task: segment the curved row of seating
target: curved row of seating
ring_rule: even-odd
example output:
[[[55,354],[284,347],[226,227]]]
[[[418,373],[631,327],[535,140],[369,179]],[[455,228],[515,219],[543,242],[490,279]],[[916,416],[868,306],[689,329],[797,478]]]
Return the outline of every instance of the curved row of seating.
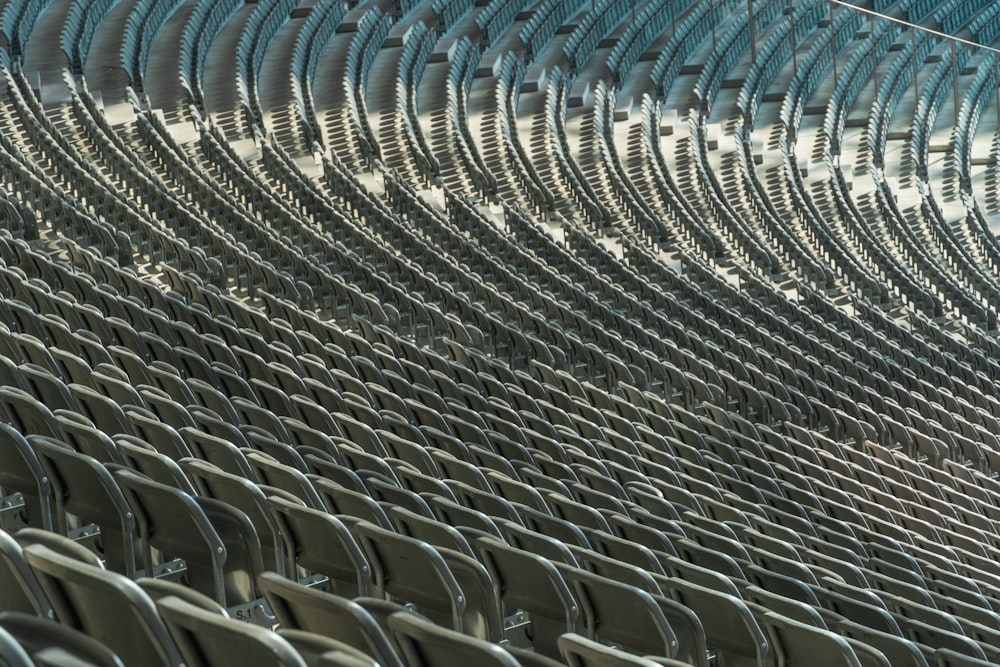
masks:
[[[118,19],[95,5],[13,3],[4,11],[6,104],[0,105],[0,419],[5,440],[0,525],[36,527],[0,544],[39,585],[1,585],[3,606],[54,617],[99,639],[125,663],[153,654],[165,664],[232,664],[274,658],[274,664],[588,664],[786,665],[820,658],[839,665],[971,664],[1000,658],[1000,573],[990,556],[1000,543],[992,509],[1000,500],[996,342],[993,338],[990,216],[973,186],[988,180],[971,157],[989,131],[988,64],[973,73],[899,28],[838,7],[761,2],[749,8],[731,4],[470,3],[282,3],[150,3],[128,0],[118,17],[149,17],[147,44],[126,38],[120,58],[135,89],[90,91],[94,63],[110,61],[98,36]],[[72,26],[79,68],[47,65],[36,53],[36,39]],[[256,93],[271,74],[292,72],[288,113]],[[915,20],[941,15],[951,5],[930,0],[879,5]],[[139,649],[121,629],[140,616],[157,637]],[[659,21],[659,31],[602,22],[605,12]],[[167,100],[154,72],[176,72],[187,92]],[[34,652],[0,617],[3,650]],[[949,92],[965,102],[942,150]],[[627,55],[628,67],[599,63],[602,46]],[[954,26],[974,25],[992,9],[976,4]],[[296,116],[304,132],[284,132],[283,122]],[[182,34],[177,54],[158,47]]]
[[[290,70],[293,93],[308,146],[309,150],[316,144],[322,145],[321,129],[316,114],[313,89],[320,56],[338,30],[346,11],[343,3],[336,0],[325,0],[314,5],[305,23],[297,34]]]
[[[2,15],[2,30],[6,40],[9,56],[16,58],[22,55],[26,41],[36,21],[51,0],[18,0],[20,1],[5,3]]]
[[[142,74],[147,68],[150,48],[153,40],[160,28],[180,6],[180,0],[144,0],[137,3],[130,11],[126,22],[124,40],[121,53],[121,66],[128,76],[129,84],[134,90],[142,92],[143,88]]]
[[[648,50],[652,44],[664,34],[668,23],[674,31],[677,18],[687,10],[689,3],[666,0],[649,2],[626,28],[622,35],[615,43],[608,57],[608,67],[612,74],[612,82],[619,86],[626,81],[630,72],[642,54]]]
[[[244,25],[239,38],[236,55],[236,79],[238,96],[245,110],[244,114],[247,119],[260,119],[263,115],[257,83],[266,47],[284,24],[289,20],[292,11],[297,5],[296,0],[276,0],[258,4]],[[247,121],[248,131],[253,125],[253,121]],[[247,131],[248,135],[252,136],[253,132]]]

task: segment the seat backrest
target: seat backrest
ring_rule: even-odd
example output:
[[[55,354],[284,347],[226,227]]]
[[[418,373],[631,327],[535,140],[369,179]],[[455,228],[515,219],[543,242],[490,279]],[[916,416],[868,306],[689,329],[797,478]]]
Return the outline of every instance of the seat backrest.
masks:
[[[323,634],[294,629],[279,628],[276,633],[291,645],[299,654],[309,667],[327,664],[336,664],[342,667],[380,667],[380,663],[367,654],[344,643]]]
[[[0,487],[10,491],[23,493],[28,523],[49,530],[55,529],[51,480],[34,451],[23,434],[10,424],[0,421],[0,437],[4,442],[4,446],[0,448]]]
[[[589,637],[596,640],[614,644],[627,652],[639,655],[658,655],[673,657],[677,655],[679,640],[661,608],[649,592],[572,566],[557,565],[561,575],[573,589],[580,604],[584,626]],[[704,635],[700,643],[704,647]]]
[[[392,527],[391,521],[383,508],[369,495],[347,488],[329,480],[315,475],[307,476],[322,499],[326,509],[331,513],[352,515],[388,529]]]
[[[175,558],[183,558],[186,564],[188,579],[191,586],[224,606],[227,604],[224,585],[226,556],[225,544],[202,508],[191,495],[176,488],[159,483],[129,469],[118,469],[113,475],[129,499],[131,505],[142,517],[144,551],[147,559],[145,572],[152,572],[155,565],[150,554],[152,549]]]
[[[893,667],[926,667],[930,664],[921,646],[898,634],[894,634],[870,628],[860,623],[848,620],[844,620],[837,624],[837,632],[847,638],[861,641],[878,650],[885,656]],[[924,647],[929,655],[931,649]]]
[[[33,434],[54,437],[58,437],[58,431],[52,413],[45,405],[23,390],[10,386],[0,387],[0,414],[6,414],[8,423],[12,424],[18,432],[25,434]]]
[[[475,553],[468,541],[458,529],[438,520],[429,518],[402,507],[395,506],[390,509],[389,514],[399,532],[412,537],[423,540],[437,547],[447,548],[475,558]]]
[[[509,616],[520,610],[527,611],[532,625],[533,645],[536,651],[553,658],[560,656],[556,642],[559,635],[575,630],[580,612],[579,604],[562,576],[551,561],[528,551],[519,550],[491,537],[481,537],[475,540],[475,546],[495,585],[505,616]]]
[[[457,667],[474,664],[478,667],[519,667],[518,661],[501,647],[494,643],[470,637],[455,631],[451,631],[413,614],[397,613],[389,617],[390,629],[399,646],[409,667]]]
[[[265,567],[284,573],[287,566],[287,554],[284,540],[268,508],[265,495],[259,487],[248,479],[224,472],[208,462],[189,459],[182,462],[182,467],[201,494],[228,504],[240,510],[249,517],[259,536]]]
[[[2,612],[0,616],[0,629],[14,637],[29,655],[36,666],[61,665],[71,664],[77,667],[123,667],[122,661],[111,649],[80,631],[55,621],[17,612]]]
[[[656,667],[665,663],[633,655],[575,633],[566,633],[559,638],[559,646],[563,659],[568,667]],[[675,664],[687,664],[670,660]]]
[[[25,557],[50,601],[60,622],[83,632],[107,646],[119,656],[125,664],[138,664],[168,667],[178,667],[184,662],[150,598],[130,579],[114,572],[99,569],[56,553],[42,545],[30,545],[24,548]]]
[[[749,609],[741,598],[674,577],[656,579],[662,592],[694,611],[703,624],[708,648],[717,654],[758,664],[765,664],[769,651],[769,644],[766,636]]]
[[[54,616],[51,606],[34,573],[25,560],[21,544],[6,532],[0,531],[0,607],[10,611],[37,615],[48,619]]]
[[[861,667],[862,664],[852,648],[844,638],[829,631],[813,627],[771,612],[764,612],[759,619],[772,642],[777,667],[790,667],[801,664],[809,664],[815,667]]]
[[[280,463],[266,453],[250,450],[245,453],[247,460],[254,472],[255,476],[259,483],[279,488],[296,496],[308,506],[318,510],[325,508],[323,502],[311,483],[301,471],[291,466]]]
[[[104,563],[99,555],[79,542],[67,536],[57,533],[32,527],[24,527],[14,534],[14,538],[22,548],[32,544],[41,544],[58,553],[83,563],[99,568],[104,568]]]
[[[54,483],[61,493],[61,502],[63,511],[100,526],[103,537],[104,556],[108,567],[132,577],[136,575],[136,565],[133,545],[136,527],[135,513],[107,468],[95,459],[70,449],[58,441],[42,436],[33,435],[27,438],[45,468],[49,470]]]
[[[195,491],[193,486],[185,474],[174,460],[156,450],[148,443],[134,436],[126,435],[119,435],[113,440],[125,466],[154,480],[166,485],[174,487],[194,496]]]
[[[378,623],[365,608],[350,599],[305,586],[272,572],[264,572],[258,578],[258,584],[270,608],[277,618],[282,627],[318,632],[343,642],[372,656],[386,667],[403,667],[401,660],[388,637]]]
[[[360,522],[351,528],[372,566],[374,590],[402,602],[414,604],[421,613],[461,632],[466,602],[465,596],[453,574],[440,554],[426,542],[398,534],[367,522]]]
[[[213,613],[175,597],[167,597],[157,601],[156,606],[178,647],[187,667],[209,667],[222,664],[252,664],[261,667],[306,667],[306,663],[294,648],[284,639],[267,628],[243,622]]]
[[[281,531],[289,542],[297,565],[310,571],[327,577],[334,592],[351,598],[368,594],[371,580],[371,568],[366,556],[347,527],[337,517],[326,512],[302,506],[283,498],[271,495],[267,497],[267,502]]]

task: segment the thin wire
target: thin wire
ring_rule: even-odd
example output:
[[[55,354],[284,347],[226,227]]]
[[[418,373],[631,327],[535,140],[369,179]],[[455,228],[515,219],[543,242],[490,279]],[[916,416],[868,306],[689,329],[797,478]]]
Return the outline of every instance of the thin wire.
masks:
[[[1000,54],[1000,49],[981,44],[945,33],[898,18],[887,15],[873,10],[858,6],[844,0],[827,0],[828,2],[849,8],[856,11],[903,25],[915,30],[922,31],[938,37],[960,43],[964,45]]]

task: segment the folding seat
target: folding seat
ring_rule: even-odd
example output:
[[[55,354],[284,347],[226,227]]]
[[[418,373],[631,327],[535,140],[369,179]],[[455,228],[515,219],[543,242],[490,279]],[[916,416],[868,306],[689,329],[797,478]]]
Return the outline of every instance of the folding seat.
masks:
[[[688,506],[673,502],[665,496],[660,487],[644,484],[628,483],[625,488],[633,505],[630,507],[629,514],[634,515],[638,507],[650,514],[655,515],[665,520],[672,520],[677,521],[681,519],[681,513],[689,511]]]
[[[584,548],[574,543],[568,543],[533,529],[525,527],[507,520],[497,519],[496,523],[507,543],[512,546],[546,558],[554,563],[559,562],[574,565],[578,562],[571,547]]]
[[[396,459],[391,459],[388,455],[380,456],[360,449],[345,440],[337,442],[340,455],[346,466],[356,471],[361,476],[375,474],[380,475],[387,480],[398,482],[393,466],[406,464]]]
[[[904,617],[896,616],[904,637],[918,644],[934,647],[936,649],[947,649],[966,656],[985,661],[997,661],[995,647],[979,643],[962,634],[939,628],[924,622]],[[984,648],[990,650],[990,656],[985,652]]]
[[[179,667],[183,660],[154,606],[148,597],[133,581],[121,575],[84,564],[56,553],[41,545],[32,545],[24,549],[25,558],[38,577],[42,588],[50,599],[56,602],[55,613],[62,623],[81,631],[101,642],[121,658],[124,664],[153,664],[168,667]]]
[[[461,531],[465,528],[481,531],[493,536],[499,540],[503,539],[502,533],[492,518],[482,512],[467,507],[442,496],[433,496],[428,498],[428,502],[438,519],[457,528]]]
[[[402,367],[397,364],[395,369],[388,368],[382,371],[383,386],[403,401],[415,401],[416,393],[410,382],[405,378]],[[396,361],[392,359],[388,361]]]
[[[392,524],[385,510],[372,498],[368,495],[349,489],[327,479],[315,476],[308,476],[310,480],[323,501],[328,513],[351,516],[369,522],[387,529],[392,529]]]
[[[814,566],[808,567],[795,558],[787,558],[754,546],[749,546],[748,550],[753,561],[760,566],[774,573],[781,574],[808,584],[818,584],[817,576],[821,575],[835,577],[840,576],[830,571],[824,571],[822,567]]]
[[[257,398],[249,384],[238,372],[235,368],[220,362],[213,362],[210,367],[214,373],[215,379],[215,384],[219,390],[231,399],[237,397],[252,401],[257,401]]]
[[[371,425],[347,414],[341,413],[333,413],[333,418],[340,427],[344,437],[359,448],[370,454],[384,458],[389,456],[374,429],[385,428],[380,416],[367,408],[376,418]]]
[[[492,449],[492,445],[484,430],[486,428],[485,423],[481,426],[468,421],[468,415],[458,414],[462,412],[457,406],[453,406],[452,410],[454,414],[449,414],[443,415],[444,420],[448,423],[450,432],[468,445],[475,445],[488,450]]]
[[[58,367],[48,349],[48,345],[40,339],[45,333],[39,330],[35,333],[13,333],[11,337],[15,346],[20,349],[23,363],[31,363],[54,374],[58,372]]]
[[[517,522],[523,523],[527,528],[564,542],[587,548],[591,546],[583,531],[585,529],[602,530],[606,532],[611,532],[606,519],[601,513],[594,511],[589,520],[581,522],[572,512],[570,518],[565,518],[557,513],[551,515],[523,505],[517,505]],[[570,501],[554,494],[546,494],[550,508],[554,509],[559,505],[565,505],[564,509],[570,511],[580,504],[574,503],[567,505]]]
[[[964,634],[962,626],[952,614],[941,611],[931,605],[921,604],[898,595],[894,595],[881,591],[876,592],[885,604],[888,610],[899,617],[922,622],[940,629],[958,634]]]
[[[677,656],[681,642],[665,616],[665,599],[660,599],[641,589],[614,581],[593,573],[566,565],[556,565],[559,572],[575,592],[581,608],[581,628],[589,638],[607,643],[612,643],[625,651],[639,655],[655,655],[673,658]],[[698,664],[706,664],[705,639],[703,629],[692,612],[689,618],[692,624],[682,628],[692,635],[685,637],[685,654],[683,659],[687,661],[696,660]],[[672,600],[669,605],[677,605]]]
[[[570,667],[654,667],[658,665],[675,666],[690,665],[686,662],[662,657],[642,657],[633,655],[575,633],[566,633],[559,638],[559,645],[563,661]]]
[[[268,408],[239,397],[232,397],[231,402],[243,424],[255,426],[268,432],[281,442],[287,443],[290,439],[284,425],[275,413]]]
[[[173,637],[185,664],[191,667],[205,667],[222,664],[254,664],[281,667],[305,667],[306,663],[294,648],[282,637],[268,629],[214,614],[175,597],[168,597],[157,601],[156,606],[166,626]]]
[[[50,530],[62,529],[62,517],[57,517],[53,507],[55,500],[53,495],[54,491],[51,478],[22,432],[11,425],[0,421],[0,434],[5,442],[5,446],[0,448],[0,489],[21,493],[24,501],[24,519],[28,525],[40,527]]]
[[[932,652],[928,646],[923,649],[913,642],[904,638],[899,634],[868,627],[863,623],[850,620],[839,621],[836,631],[844,637],[864,642],[882,653],[893,667],[928,667],[928,662],[925,654]]]
[[[904,567],[897,566],[878,558],[870,558],[866,575],[873,590],[881,591],[927,606],[934,606],[933,599],[930,595],[922,576]]]
[[[163,485],[130,470],[120,469],[115,472],[115,477],[132,505],[140,515],[141,536],[143,540],[146,573],[152,573],[157,563],[153,560],[152,548],[167,557],[184,559],[186,566],[183,574],[189,585],[224,606],[232,596],[227,596],[226,580],[232,576],[226,569],[226,554],[225,543],[197,501],[189,494],[175,487]]]
[[[335,384],[333,377],[330,373],[327,363],[318,352],[316,353],[306,353],[298,356],[298,361],[304,372],[301,378],[303,383],[308,385],[307,380],[311,380],[313,382],[332,389]]]
[[[260,484],[279,489],[297,498],[305,505],[314,509],[320,510],[324,509],[323,501],[305,474],[299,468],[279,462],[276,458],[266,453],[257,451],[246,451],[246,459],[253,472],[253,477]],[[295,450],[289,450],[296,456]]]
[[[815,607],[819,606],[818,600],[807,583],[799,579],[752,564],[745,564],[742,569],[746,574],[745,580],[765,590]]]
[[[983,667],[994,663],[991,661],[979,659],[948,648],[938,648],[933,651],[934,663],[940,667]]]
[[[250,479],[256,479],[252,468],[246,458],[246,453],[227,440],[203,432],[195,428],[189,427],[183,427],[178,432],[192,457],[209,462],[228,473]]]
[[[290,561],[287,544],[269,510],[264,492],[257,485],[245,478],[227,473],[209,462],[192,459],[187,459],[181,462],[182,467],[200,494],[227,504],[241,511],[248,517],[258,533],[265,567],[283,574],[287,571]]]
[[[437,464],[448,461],[443,467],[445,473],[440,476],[430,476],[407,466],[398,466],[395,471],[399,483],[401,487],[419,495],[427,494],[438,495],[454,500],[454,495],[452,491],[442,479],[452,478],[457,476],[448,473],[448,466],[453,466],[459,469],[461,473],[469,472],[470,479],[475,480],[471,476],[477,473],[481,474],[480,470],[462,461],[456,463],[454,459],[446,455],[440,456],[444,452],[430,452]]]
[[[0,591],[0,603],[4,610],[34,615],[44,618],[55,618],[52,608],[34,573],[27,563],[23,554],[22,545],[6,532],[0,531]]]
[[[6,414],[6,422],[11,425],[21,434],[34,434],[57,438],[59,434],[54,424],[52,412],[42,403],[23,390],[8,386],[0,387],[0,415]]]
[[[689,563],[718,572],[726,576],[745,580],[744,565],[727,554],[718,552],[713,548],[703,546],[690,539],[684,538],[678,538],[672,541],[680,559]]]
[[[434,512],[423,497],[408,489],[375,476],[366,479],[366,484],[371,496],[384,507],[390,509],[397,507],[401,507],[430,519],[435,517]],[[399,466],[400,470],[406,466]]]
[[[76,384],[70,384],[69,389],[73,394],[81,414],[91,421],[97,429],[110,435],[120,433],[132,433],[132,428],[128,418],[120,406],[111,399],[101,394],[96,390],[88,386]]]
[[[130,428],[125,431],[121,431],[117,433],[133,434],[151,446],[158,452],[176,461],[193,455],[191,450],[177,430],[170,426],[159,421],[152,415],[139,410],[130,410],[126,413],[126,417],[130,423]]]
[[[637,519],[634,510],[632,517],[617,516],[613,515],[608,517],[608,521],[613,529],[612,533],[634,544],[648,548],[656,554],[664,554],[676,556],[677,552],[673,543],[674,537],[683,537],[683,532],[680,528],[675,526],[673,532],[668,532],[663,525],[651,526],[643,523]]]
[[[87,384],[93,372],[88,362],[76,353],[72,352],[69,348],[52,348],[50,352],[58,368],[59,375],[67,383],[78,383]],[[3,384],[17,386],[16,383],[10,381],[8,376],[4,376]],[[10,364],[13,368],[13,360],[0,357],[5,365]]]
[[[498,645],[470,637],[444,628],[413,614],[397,613],[389,617],[389,627],[406,663],[410,667],[444,667],[456,665],[471,664],[482,665],[486,667],[515,667],[521,664],[518,660]]]
[[[300,447],[296,450],[301,454],[310,473],[327,479],[351,490],[367,494],[367,488],[358,473],[344,465],[342,460],[339,456],[339,451],[335,452],[336,456],[326,451],[315,450],[308,448]]]
[[[96,523],[100,528],[103,554],[110,568],[132,577],[136,575],[134,543],[136,520],[133,509],[128,503],[108,469],[91,457],[75,452],[56,440],[42,436],[29,436],[28,441],[54,483],[57,511],[66,516],[72,515],[82,521]]]
[[[109,351],[101,340],[91,331],[80,329],[73,332],[73,336],[81,351],[81,355],[92,367],[102,363],[115,363]]]
[[[46,667],[69,664],[85,667],[121,667],[123,663],[111,650],[100,642],[70,627],[49,619],[39,618],[28,614],[9,611],[0,614],[0,632],[4,638],[0,654],[5,663],[13,667],[23,665],[27,667],[37,666]],[[23,656],[17,659],[11,655],[8,641],[13,643],[17,653]]]
[[[863,588],[867,588],[869,584],[863,562],[854,552],[831,544],[824,544],[816,538],[810,537],[808,544],[818,547],[816,549],[799,547],[798,551],[803,562],[821,567],[833,573],[847,583]],[[820,573],[815,575],[820,578]]]
[[[665,598],[659,582],[669,578],[664,574],[658,575],[650,573],[638,566],[627,564],[589,550],[572,547],[580,568],[601,577],[612,582],[636,588],[651,594],[677,637],[678,645],[675,656],[691,663],[698,664],[704,663],[707,653],[704,632],[701,622],[693,611],[672,599]],[[573,586],[582,575],[575,570],[560,570],[569,585]]]
[[[74,450],[92,457],[103,463],[118,463],[122,462],[115,443],[109,436],[93,427],[86,418],[79,414],[63,410],[56,410],[55,419],[62,436],[60,440]]]
[[[518,523],[522,521],[518,511],[511,503],[502,497],[476,488],[455,480],[445,480],[458,502],[467,507],[491,516],[501,517]]]
[[[558,658],[557,638],[563,633],[575,631],[579,609],[578,605],[570,590],[554,565],[546,559],[529,552],[514,548],[491,538],[479,538],[474,545],[494,582],[505,618],[520,610],[527,612],[531,623],[529,634],[535,651],[549,657]]]
[[[143,408],[147,407],[145,402],[131,382],[128,372],[117,366],[102,363],[94,367],[91,377],[83,384],[94,389],[121,406],[131,405]]]
[[[492,584],[483,569],[481,582],[473,582],[474,575],[468,576],[477,562],[457,553],[449,554],[446,561],[445,555],[424,542],[383,529],[363,521],[352,528],[372,567],[374,590],[395,600],[415,605],[419,612],[456,631],[496,641],[502,634],[496,600],[486,598],[483,583],[487,581],[492,594]],[[462,562],[461,573],[466,584],[463,589],[448,562]]]
[[[496,471],[487,471],[484,475],[496,493],[510,502],[526,505],[544,513],[549,513],[548,505],[537,489],[524,483],[512,479]]]
[[[202,406],[221,416],[228,423],[234,424],[239,422],[239,418],[228,396],[209,383],[197,378],[188,378],[185,382],[190,399],[185,405]],[[179,392],[172,392],[164,387],[165,382],[160,379],[160,386],[176,398]]]
[[[282,577],[271,571],[259,575],[258,582],[269,605],[282,627],[300,629],[324,635],[342,642],[375,658],[379,663],[388,667],[402,667],[402,663],[394,647],[380,625],[361,605],[346,598],[308,587]]]
[[[840,616],[818,605],[812,605],[784,595],[766,590],[755,585],[750,584],[742,587],[743,597],[758,616],[765,611],[777,613],[783,616],[818,628],[827,629],[834,626],[840,620]]]
[[[32,363],[25,363],[17,367],[20,377],[20,387],[37,399],[41,401],[52,411],[60,410],[69,410],[74,411],[78,409],[75,399],[61,378],[54,375],[50,371]]]
[[[721,554],[726,554],[733,558],[749,563],[751,559],[750,554],[746,546],[740,543],[734,530],[727,524],[695,515],[691,513],[682,514],[684,534],[704,547],[711,548]]]
[[[204,352],[198,352],[183,346],[179,346],[174,349],[177,361],[175,367],[178,371],[178,376],[182,378],[191,379],[197,378],[207,382],[213,381],[215,377],[214,369]],[[183,394],[184,390],[179,383],[173,382],[173,389]],[[157,363],[163,363],[163,360],[156,360],[149,365],[152,366]],[[188,399],[187,403],[194,402]],[[165,391],[168,387],[163,387]],[[170,395],[174,395],[172,390]]]
[[[961,589],[946,582],[928,580],[928,584],[931,589],[931,595],[935,602],[938,609],[955,615],[961,624],[965,619],[981,624],[993,629],[1000,629],[1000,619],[984,596],[966,589]]]
[[[138,332],[140,344],[136,347],[129,349],[141,350],[150,363],[157,361],[162,361],[176,368],[180,368],[180,363],[177,355],[174,350],[174,344],[166,340],[153,332],[146,331]]]
[[[759,619],[770,639],[779,666],[789,666],[805,661],[817,665],[861,667],[862,663],[852,647],[847,640],[829,631],[809,626],[774,613],[765,613]]]
[[[392,506],[389,511],[390,516],[397,530],[401,534],[424,541],[436,547],[450,550],[474,558],[478,557],[467,538],[455,527],[434,519],[398,506]]]
[[[185,474],[174,460],[158,452],[150,445],[144,441],[134,436],[126,436],[122,435],[115,438],[114,445],[121,459],[121,464],[157,482],[173,487],[190,494],[194,495],[194,488]]]
[[[758,555],[765,557],[770,554],[802,563],[803,561],[798,551],[787,541],[767,535],[755,529],[737,525],[733,527],[742,543],[746,545],[750,554],[759,561]]]
[[[400,358],[399,361],[403,371],[403,376],[413,384],[415,392],[419,386],[430,388],[434,386],[434,382],[425,363],[420,363],[408,358]]]
[[[513,465],[522,464],[533,464],[534,462],[529,449],[517,440],[509,438],[500,432],[490,429],[486,429],[484,433],[490,442],[490,449],[499,456],[509,461]]]
[[[388,431],[378,430],[376,433],[389,455],[397,459],[404,461],[423,474],[435,477],[440,477],[441,473],[436,463],[427,450],[426,446],[407,438]]]
[[[289,542],[297,565],[307,571],[327,577],[330,589],[338,594],[353,597],[368,595],[371,571],[368,561],[348,529],[338,518],[327,513],[300,506],[283,498],[270,495],[267,502],[282,533]]]

